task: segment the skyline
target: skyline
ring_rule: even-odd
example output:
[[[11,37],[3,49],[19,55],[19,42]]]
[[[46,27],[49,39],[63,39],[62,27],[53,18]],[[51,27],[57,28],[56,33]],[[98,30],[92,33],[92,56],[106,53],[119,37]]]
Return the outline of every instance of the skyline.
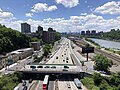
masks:
[[[94,1],[96,0],[89,1],[91,0],[69,0],[71,1],[65,0],[38,0],[34,1],[26,0],[21,0],[19,1],[15,0],[9,1],[5,0],[1,0],[0,3],[0,24],[6,25],[6,26],[16,30],[21,31],[21,23],[27,22],[28,23],[32,26],[32,32],[35,32],[37,28],[39,25],[43,27],[45,31],[47,28],[51,27],[56,30],[60,32],[70,32],[68,31],[74,32],[78,32],[84,30],[84,31],[90,29],[88,30],[105,31],[103,32],[109,31],[113,28],[117,29],[120,28],[120,1],[116,0],[97,0],[97,2]]]

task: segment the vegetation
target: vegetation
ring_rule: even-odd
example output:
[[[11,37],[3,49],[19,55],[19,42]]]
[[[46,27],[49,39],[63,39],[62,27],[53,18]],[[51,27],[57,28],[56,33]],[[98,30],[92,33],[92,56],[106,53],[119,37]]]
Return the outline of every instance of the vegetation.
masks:
[[[49,44],[45,44],[44,48],[43,46],[44,56],[47,56],[49,54],[51,47]]]
[[[99,90],[99,89],[96,85],[95,87],[94,81],[92,77],[83,77],[85,78],[80,81],[84,84],[82,85],[84,85],[90,90]]]
[[[98,73],[94,73],[93,77],[83,77],[85,78],[80,81],[90,90],[120,90],[120,73],[118,73],[114,74],[109,77],[106,77],[102,76]]]
[[[27,36],[26,35],[19,32],[10,28],[8,28],[3,25],[4,26],[0,25],[0,54],[2,54],[4,52],[8,53],[6,52],[8,52],[22,48],[26,48],[29,47],[29,43],[31,40],[31,38]]]
[[[116,41],[120,41],[120,29],[114,30],[116,29],[111,29],[111,31],[107,32],[100,33],[95,35],[82,35],[82,37],[90,38],[94,38],[103,39]]]
[[[0,79],[0,90],[14,90],[14,87],[18,85],[21,81],[22,75],[21,73],[15,72],[14,74],[7,76],[9,75],[5,75],[1,78]]]
[[[115,30],[116,29],[111,29],[111,31],[109,32],[104,33],[100,36],[102,37],[100,38],[112,40],[120,41],[120,30],[119,29]]]
[[[55,32],[55,41],[57,41],[61,39],[61,34],[57,32]]]
[[[96,62],[95,63],[96,69],[99,70],[107,72],[110,66],[111,67],[113,64],[112,60],[109,59],[101,54],[99,54],[97,55],[92,59]]]

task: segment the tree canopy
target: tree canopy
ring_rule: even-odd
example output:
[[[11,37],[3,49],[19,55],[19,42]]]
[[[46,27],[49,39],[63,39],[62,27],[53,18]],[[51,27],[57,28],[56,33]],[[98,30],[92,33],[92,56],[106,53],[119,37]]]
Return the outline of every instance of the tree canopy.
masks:
[[[101,54],[96,55],[93,59],[95,61],[95,65],[97,70],[106,71],[108,71],[109,67],[111,67],[113,63],[112,60],[109,59]]]
[[[8,52],[22,48],[26,48],[29,47],[29,43],[31,40],[31,38],[22,33],[19,32],[10,28],[8,28],[2,25],[0,25],[0,54],[2,54],[4,52]]]

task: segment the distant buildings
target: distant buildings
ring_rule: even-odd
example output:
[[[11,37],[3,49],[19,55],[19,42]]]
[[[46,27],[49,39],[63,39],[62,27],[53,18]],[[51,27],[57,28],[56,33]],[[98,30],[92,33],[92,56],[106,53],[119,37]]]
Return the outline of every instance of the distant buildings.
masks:
[[[86,32],[86,35],[90,35],[91,33],[88,29]]]
[[[21,32],[25,33],[27,35],[31,36],[31,37],[38,37],[38,38],[41,38],[43,42],[45,42],[45,43],[50,43],[50,42],[55,41],[55,33],[57,31],[53,30],[53,28],[48,28],[48,31],[43,31],[43,27],[39,26],[37,27],[37,30],[36,33],[31,33],[31,26],[28,24],[27,23],[21,23]],[[35,43],[32,43],[32,44],[35,50],[37,49],[37,46],[34,46],[34,45],[37,45]],[[33,44],[34,44],[34,45]]]
[[[26,34],[27,33],[31,33],[31,26],[29,24],[25,23],[21,23],[21,32]]]
[[[97,35],[96,30],[91,30],[93,31],[88,30],[85,32],[86,31],[81,31],[81,35],[96,35],[96,33]]]
[[[85,35],[85,31],[81,31],[81,35]]]

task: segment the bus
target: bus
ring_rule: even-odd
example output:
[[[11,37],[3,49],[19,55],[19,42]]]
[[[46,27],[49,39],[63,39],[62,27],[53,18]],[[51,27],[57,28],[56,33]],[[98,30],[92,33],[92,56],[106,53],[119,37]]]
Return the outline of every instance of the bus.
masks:
[[[48,78],[49,80],[49,75],[45,75],[43,83],[43,87],[42,88],[43,90],[47,90],[48,86],[48,81],[49,83]]]
[[[81,83],[79,79],[77,78],[75,78],[74,81],[75,84],[78,89],[81,89]]]

